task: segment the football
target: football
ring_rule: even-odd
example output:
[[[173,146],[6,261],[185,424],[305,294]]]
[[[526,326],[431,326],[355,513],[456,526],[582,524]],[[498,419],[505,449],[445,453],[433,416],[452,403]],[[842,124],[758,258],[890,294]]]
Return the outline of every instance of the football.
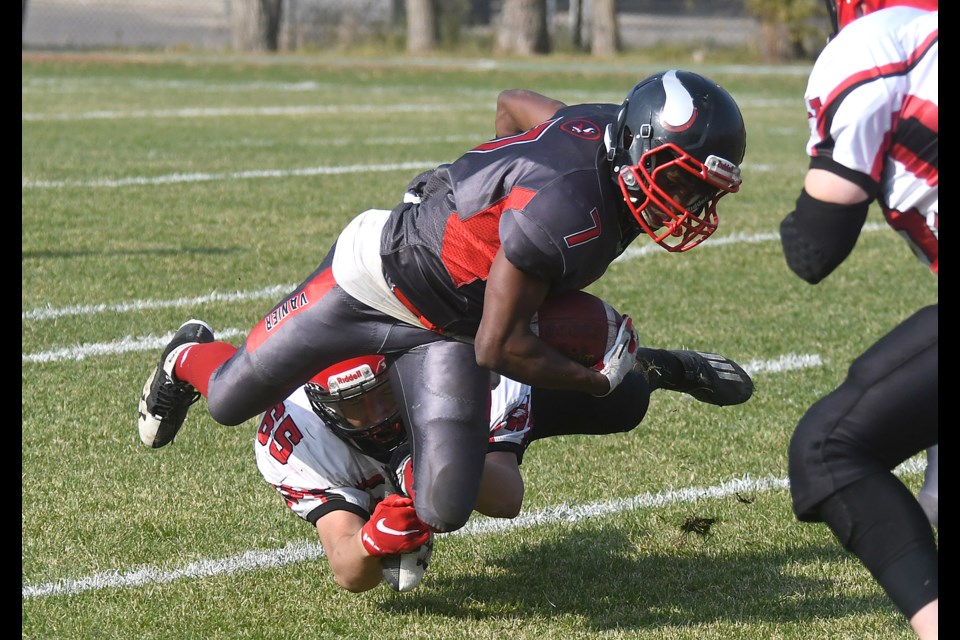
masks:
[[[532,331],[560,352],[587,367],[599,363],[616,338],[622,318],[621,314],[608,303],[600,298],[583,291],[575,290],[548,297],[533,318],[531,324]]]
[[[381,559],[383,581],[394,590],[402,592],[411,590],[419,585],[429,565],[433,550],[434,538],[432,532],[427,542],[416,550],[408,553],[386,556]]]

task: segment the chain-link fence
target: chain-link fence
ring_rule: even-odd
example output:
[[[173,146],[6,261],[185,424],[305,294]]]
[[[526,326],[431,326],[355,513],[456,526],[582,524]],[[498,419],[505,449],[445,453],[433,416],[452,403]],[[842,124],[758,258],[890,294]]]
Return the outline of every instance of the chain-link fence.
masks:
[[[22,27],[22,49],[76,49],[111,48],[228,50],[231,45],[232,14],[242,0],[23,0]],[[744,8],[744,0],[624,0],[617,4],[622,44],[627,49],[688,45],[701,48],[749,45],[757,35],[757,23]],[[281,50],[326,49],[403,32],[403,0],[283,0],[280,46]],[[495,0],[470,0],[465,28],[477,33],[488,32],[495,23],[501,2]],[[590,0],[548,0],[548,13],[553,31],[569,31],[571,7],[586,5]]]

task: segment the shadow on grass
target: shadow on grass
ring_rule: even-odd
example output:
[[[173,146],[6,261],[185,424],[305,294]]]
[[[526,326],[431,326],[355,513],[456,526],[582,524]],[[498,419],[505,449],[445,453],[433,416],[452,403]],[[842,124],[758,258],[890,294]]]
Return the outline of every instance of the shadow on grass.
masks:
[[[681,550],[672,545],[661,554],[637,556],[633,543],[620,530],[582,532],[571,529],[553,541],[534,545],[493,557],[477,556],[483,566],[470,575],[447,576],[437,573],[427,578],[420,594],[407,594],[382,603],[383,608],[396,612],[425,611],[454,619],[515,619],[577,617],[594,630],[672,627],[728,621],[735,623],[786,623],[847,616],[858,612],[895,611],[887,598],[881,594],[858,597],[845,594],[825,570],[823,579],[786,574],[783,567],[836,565],[853,558],[839,547],[813,545],[769,553],[753,553],[748,548],[731,556],[718,556],[696,536],[688,536]],[[870,580],[864,568],[864,580]]]

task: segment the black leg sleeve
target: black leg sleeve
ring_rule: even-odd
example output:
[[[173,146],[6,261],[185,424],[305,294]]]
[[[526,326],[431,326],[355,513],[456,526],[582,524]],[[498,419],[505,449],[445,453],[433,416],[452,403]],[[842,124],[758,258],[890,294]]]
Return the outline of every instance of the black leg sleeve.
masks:
[[[411,435],[414,482],[414,504],[419,517],[436,532],[449,532],[460,528],[468,521],[477,499],[489,438],[489,418],[490,372],[476,365],[473,345],[451,341],[440,341],[414,348],[402,354],[393,365],[391,379],[405,423]]]
[[[634,370],[629,373],[622,383],[607,396],[598,397],[587,394],[534,388],[532,392],[531,408],[534,424],[531,441],[553,436],[577,434],[598,435],[630,431],[642,422],[649,405],[650,391],[646,378]]]
[[[884,472],[869,476],[842,489],[821,504],[820,513],[824,521],[847,550],[857,556],[908,620],[925,605],[938,598],[938,549],[926,516],[911,492],[893,474]]]

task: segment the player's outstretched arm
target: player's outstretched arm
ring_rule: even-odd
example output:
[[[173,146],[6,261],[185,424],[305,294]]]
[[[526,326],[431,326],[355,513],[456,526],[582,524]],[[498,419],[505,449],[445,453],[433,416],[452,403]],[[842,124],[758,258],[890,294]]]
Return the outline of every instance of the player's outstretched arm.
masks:
[[[367,521],[353,512],[342,510],[337,510],[326,514],[317,521],[316,526],[324,551],[337,584],[346,590],[357,593],[369,590],[377,586],[382,580],[380,558],[367,553],[361,541],[361,529]]]
[[[496,138],[521,133],[554,116],[558,110],[568,105],[532,91],[521,89],[503,90],[498,96],[495,120],[495,126]]]
[[[365,520],[356,514],[345,510],[338,510],[325,515],[317,521],[317,530],[336,581],[340,586],[352,592],[362,592],[376,587],[383,579],[381,559],[385,556],[400,554],[415,550],[427,542],[430,536],[430,529],[417,518],[411,498],[394,494],[388,496],[378,504],[369,520]]]

